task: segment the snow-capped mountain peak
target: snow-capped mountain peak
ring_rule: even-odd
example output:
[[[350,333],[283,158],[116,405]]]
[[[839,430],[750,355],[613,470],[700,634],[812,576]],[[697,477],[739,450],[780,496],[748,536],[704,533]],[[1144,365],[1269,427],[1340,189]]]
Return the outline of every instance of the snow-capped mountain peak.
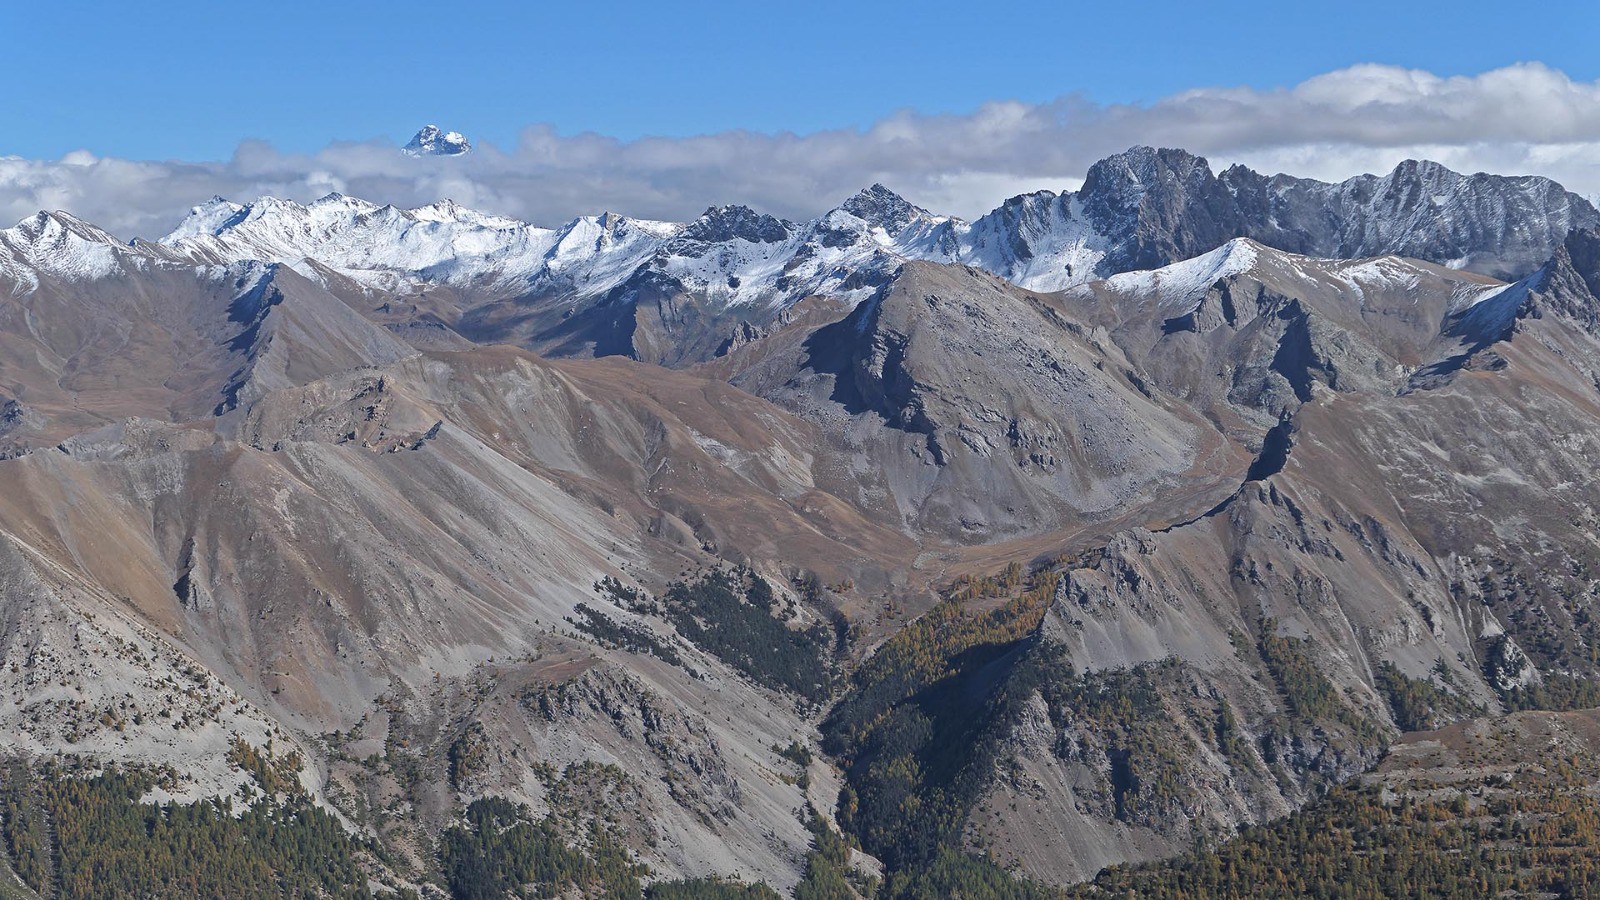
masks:
[[[69,281],[78,281],[106,277],[120,270],[126,260],[139,258],[141,254],[109,233],[62,211],[41,211],[23,220],[10,229],[0,230],[0,274],[8,276],[27,289],[38,286],[40,274]]]
[[[1260,245],[1248,238],[1236,238],[1215,249],[1196,257],[1153,270],[1128,272],[1115,275],[1105,280],[1106,287],[1117,293],[1145,298],[1153,298],[1163,306],[1181,307],[1191,305],[1202,297],[1216,282],[1248,272],[1258,263]]]
[[[902,230],[916,218],[929,215],[927,211],[913,204],[880,183],[875,183],[845,201],[839,208],[873,226],[883,228],[887,233],[894,234]]]
[[[31,244],[52,243],[73,239],[95,243],[118,245],[124,243],[102,229],[67,212],[57,211],[41,211],[24,219],[6,233]]]
[[[408,210],[408,214],[417,220],[424,222],[451,223],[485,229],[501,231],[525,228],[526,224],[518,220],[484,212],[463,206],[450,199],[446,199],[432,204]]]
[[[776,243],[787,239],[793,230],[793,224],[770,215],[760,213],[744,205],[710,207],[698,218],[686,226],[682,234],[683,239],[712,243],[740,239],[754,243]]]
[[[487,273],[495,278],[519,279],[553,244],[555,232],[444,201],[410,210],[378,205],[340,195],[330,195],[305,205],[275,198],[262,198],[247,205],[216,231],[198,233],[187,225],[162,240],[163,245],[192,259],[210,263],[246,259],[285,262],[309,272],[299,261],[314,260],[363,282],[383,286],[434,281],[472,280]]]
[[[219,196],[214,196],[205,203],[192,207],[185,219],[164,239],[162,243],[209,234],[214,234],[235,223],[246,213],[247,207]]]
[[[471,152],[472,146],[470,142],[463,134],[453,131],[447,132],[432,124],[428,124],[418,131],[408,144],[401,151],[411,157],[437,156],[460,156]]]

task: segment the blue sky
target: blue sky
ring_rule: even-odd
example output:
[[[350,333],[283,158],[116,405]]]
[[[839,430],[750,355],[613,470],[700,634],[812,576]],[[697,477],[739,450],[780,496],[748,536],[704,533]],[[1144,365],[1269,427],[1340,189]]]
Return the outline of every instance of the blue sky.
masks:
[[[1521,60],[1537,60],[1584,83],[1600,77],[1600,3],[1556,0],[1525,11],[1510,3],[1436,2],[1035,2],[583,3],[455,2],[240,2],[84,3],[0,3],[0,28],[9,87],[0,96],[0,154],[50,160],[75,149],[134,159],[226,159],[243,138],[265,139],[282,151],[309,153],[333,140],[404,139],[420,124],[431,121],[507,147],[527,124],[548,123],[565,136],[589,130],[621,138],[697,134],[738,128],[769,132],[866,126],[897,110],[963,114],[990,100],[1046,101],[1077,92],[1099,103],[1146,103],[1196,86],[1280,87],[1359,62],[1387,63],[1446,76],[1478,73]]]

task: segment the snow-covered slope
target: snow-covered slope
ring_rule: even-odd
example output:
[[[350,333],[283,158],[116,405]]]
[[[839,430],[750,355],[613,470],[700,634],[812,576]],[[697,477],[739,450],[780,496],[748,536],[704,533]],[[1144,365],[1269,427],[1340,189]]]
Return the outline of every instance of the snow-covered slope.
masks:
[[[1121,273],[1106,280],[1106,289],[1144,300],[1152,300],[1164,307],[1188,307],[1199,301],[1216,282],[1250,271],[1258,262],[1257,243],[1244,238],[1236,238],[1213,251],[1159,269]]]
[[[1357,316],[1388,315],[1397,307],[1414,307],[1430,327],[1437,327],[1445,316],[1454,316],[1507,289],[1505,283],[1493,278],[1394,255],[1361,259],[1325,259],[1280,251],[1248,238],[1236,238],[1207,253],[1155,269],[1119,273],[1077,292],[1081,297],[1092,293],[1115,298],[1123,308],[1145,307],[1164,316],[1193,314],[1220,283],[1229,283],[1243,276],[1283,296],[1302,298],[1330,297],[1331,305]],[[1424,316],[1419,311],[1424,302],[1434,308]]]
[[[702,291],[727,304],[783,305],[809,293],[834,292],[859,271],[910,258],[956,261],[966,223],[919,209],[877,184],[816,220],[800,226],[738,206],[711,208],[693,222],[681,224],[629,218],[610,213],[575,219],[554,230],[469,210],[449,201],[407,211],[334,194],[304,205],[267,196],[245,206],[218,197],[197,207],[160,245],[194,260],[209,262],[261,259],[296,265],[311,259],[367,284],[391,287],[404,282],[474,286],[500,294],[573,300],[604,295],[644,269],[682,281],[686,290]]]
[[[1111,243],[1085,219],[1081,202],[1073,195],[1043,191],[1011,198],[995,210],[972,223],[962,234],[960,262],[988,270],[1024,287],[1043,292],[1061,290],[1093,278]]]
[[[37,289],[42,278],[66,281],[81,281],[107,277],[148,260],[146,254],[136,251],[103,230],[64,212],[39,212],[8,229],[0,230],[0,276],[12,282],[15,293]]]
[[[528,273],[517,264],[540,259],[560,242],[561,233],[478,212],[447,201],[412,210],[380,205],[334,193],[305,205],[266,196],[244,206],[219,197],[197,207],[160,244],[196,261],[219,263],[250,259],[296,264],[313,259],[364,282],[386,282],[397,276],[416,281],[468,281],[488,272],[510,277]]]
[[[906,259],[956,260],[958,234],[966,224],[952,217],[937,216],[911,204],[881,185],[873,185],[813,222],[798,225],[755,213],[746,207],[713,208],[685,228],[681,236],[663,246],[652,265],[692,290],[703,290],[731,305],[750,304],[760,307],[781,307],[810,294],[834,294],[860,300],[880,282],[880,277]]]

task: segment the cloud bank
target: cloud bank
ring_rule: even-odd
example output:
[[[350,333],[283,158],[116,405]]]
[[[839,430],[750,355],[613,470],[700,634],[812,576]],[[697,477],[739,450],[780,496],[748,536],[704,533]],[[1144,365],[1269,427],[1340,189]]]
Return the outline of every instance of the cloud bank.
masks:
[[[866,185],[879,180],[930,209],[973,217],[1016,192],[1075,188],[1093,161],[1136,144],[1179,147],[1207,156],[1217,168],[1237,161],[1259,170],[1335,180],[1364,172],[1384,172],[1406,157],[1430,158],[1460,171],[1546,175],[1589,197],[1600,193],[1600,82],[1582,83],[1539,63],[1524,63],[1471,76],[1442,77],[1423,71],[1367,63],[1328,73],[1285,89],[1200,88],[1142,105],[1102,105],[1073,94],[1045,104],[995,101],[963,116],[899,112],[865,128],[800,134],[730,131],[700,136],[623,141],[595,134],[564,136],[545,124],[527,128],[513,148],[482,146],[470,156],[409,158],[387,143],[335,143],[312,155],[281,153],[263,141],[242,142],[230,160],[214,162],[142,161],[98,157],[83,150],[49,161],[0,156],[0,220],[10,223],[41,209],[62,209],[126,236],[159,236],[171,229],[191,206],[216,194],[243,201],[267,194],[303,201],[334,191],[409,207],[449,198],[473,207],[547,225],[605,209],[650,218],[687,220],[714,203],[741,203],[798,220],[816,215]]]

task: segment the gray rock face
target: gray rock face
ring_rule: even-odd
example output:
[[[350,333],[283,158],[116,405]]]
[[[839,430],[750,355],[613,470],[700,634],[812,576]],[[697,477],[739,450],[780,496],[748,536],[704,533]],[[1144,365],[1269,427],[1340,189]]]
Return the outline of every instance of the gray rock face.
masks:
[[[1600,335],[1600,234],[1587,230],[1575,230],[1569,234],[1552,259],[1523,283],[1528,295],[1517,311],[1517,318],[1539,317],[1552,314],[1579,325],[1590,334]]]
[[[920,215],[926,215],[927,211],[914,205],[880,183],[876,183],[850,198],[840,206],[841,210],[854,216],[874,227],[882,228],[890,234],[898,233]]]
[[[1236,165],[1223,173],[1220,180],[1233,196],[1247,227],[1243,234],[1282,249],[1313,256],[1339,258],[1398,255],[1438,262],[1502,278],[1522,277],[1547,259],[1572,228],[1596,228],[1600,214],[1585,200],[1545,178],[1462,175],[1433,162],[1407,160],[1386,176],[1360,176],[1335,185],[1281,175],[1267,177]]]
[[[1138,147],[1093,164],[1078,195],[1086,218],[1114,249],[1100,262],[1100,274],[1155,268],[1207,252],[1235,237],[1249,236],[1252,224],[1247,213],[1212,172],[1205,160],[1183,151]]]
[[[683,245],[675,244],[670,248],[679,251],[699,249],[703,252],[708,248],[692,248],[692,244],[710,245],[738,239],[752,243],[777,243],[789,237],[793,226],[789,223],[771,216],[758,213],[747,206],[724,206],[709,209],[699,218],[689,224],[680,235]]]
[[[1458,174],[1434,162],[1407,160],[1385,176],[1362,175],[1334,185],[1285,175],[1266,176],[1237,165],[1215,176],[1204,159],[1180,150],[1139,147],[1095,163],[1077,197],[1087,218],[1112,247],[1100,265],[1099,274],[1154,268],[1204,253],[1235,237],[1248,237],[1271,247],[1314,257],[1347,259],[1391,255],[1415,258],[1505,278],[1521,277],[1546,260],[1572,228],[1594,228],[1600,216],[1591,204],[1546,178]]]

